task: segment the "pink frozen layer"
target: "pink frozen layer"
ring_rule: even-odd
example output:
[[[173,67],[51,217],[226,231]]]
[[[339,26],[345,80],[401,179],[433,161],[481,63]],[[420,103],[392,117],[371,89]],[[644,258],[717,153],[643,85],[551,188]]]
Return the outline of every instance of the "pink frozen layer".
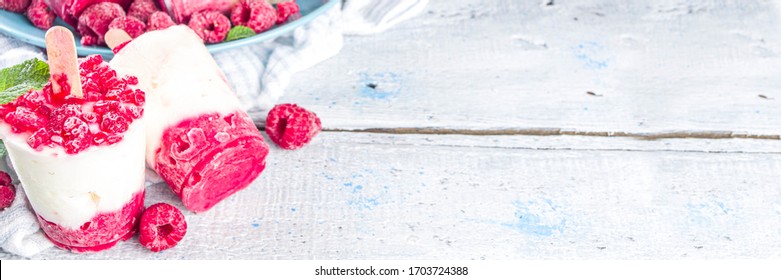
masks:
[[[155,169],[181,199],[186,207],[195,212],[203,212],[234,193],[248,186],[265,168],[265,158],[269,150],[258,130],[247,114],[241,110],[225,115],[214,113],[183,120],[177,124],[164,130],[161,146],[155,153],[156,164]]]
[[[201,11],[210,10],[224,12],[228,12],[239,0],[158,0],[159,5],[163,11],[168,12],[176,22],[186,24],[192,14]]]
[[[48,221],[39,215],[37,216],[46,237],[58,247],[78,253],[91,252],[98,252],[113,247],[117,242],[127,240],[135,234],[140,217],[143,211],[144,199],[144,189],[142,189],[134,195],[131,200],[120,209],[112,212],[98,213],[92,219],[76,229],[62,226]]]
[[[133,0],[45,0],[46,4],[64,21],[73,27],[76,28],[78,24],[78,17],[86,8],[94,4],[104,2],[113,2],[121,5],[124,9],[128,8],[132,1]]]

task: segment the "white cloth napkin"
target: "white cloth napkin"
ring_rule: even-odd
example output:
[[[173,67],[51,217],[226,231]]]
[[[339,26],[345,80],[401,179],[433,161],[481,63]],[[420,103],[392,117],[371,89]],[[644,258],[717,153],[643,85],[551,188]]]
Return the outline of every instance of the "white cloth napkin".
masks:
[[[284,93],[294,73],[304,70],[335,55],[341,50],[344,40],[343,35],[366,35],[384,31],[396,24],[416,15],[424,9],[429,0],[349,0],[339,4],[311,22],[294,30],[289,34],[264,43],[215,54],[215,58],[231,83],[244,107],[257,123],[264,121],[266,113]],[[43,235],[21,187],[16,180],[17,196],[12,206],[0,212],[0,246],[6,252],[29,258],[53,246]],[[8,67],[34,57],[43,58],[43,50],[0,34],[0,68]],[[150,171],[147,176],[147,186],[161,182],[160,177]],[[3,170],[8,170],[5,159],[2,165]]]

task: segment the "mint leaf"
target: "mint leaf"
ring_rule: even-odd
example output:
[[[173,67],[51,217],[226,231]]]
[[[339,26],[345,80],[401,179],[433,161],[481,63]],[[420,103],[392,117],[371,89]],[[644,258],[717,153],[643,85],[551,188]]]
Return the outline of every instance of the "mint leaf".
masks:
[[[47,63],[36,58],[34,58],[11,67],[0,70],[0,105],[8,103],[14,100],[31,89],[31,88],[40,89],[49,81],[49,68]]]
[[[0,140],[0,157],[1,159],[4,155],[5,157],[6,149],[2,140]]]
[[[238,25],[231,28],[226,36],[226,37],[224,41],[231,41],[245,38],[250,37],[256,35],[256,34],[251,28],[244,26]]]

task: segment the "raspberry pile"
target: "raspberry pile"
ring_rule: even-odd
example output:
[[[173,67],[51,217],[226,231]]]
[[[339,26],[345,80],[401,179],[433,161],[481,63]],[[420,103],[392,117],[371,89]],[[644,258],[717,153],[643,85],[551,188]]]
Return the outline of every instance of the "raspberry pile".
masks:
[[[6,172],[0,171],[0,210],[10,207],[13,202],[15,198],[16,192],[14,185],[12,183],[11,177]]]
[[[176,24],[169,14],[161,10],[156,0],[125,0],[123,1],[105,1],[93,4],[85,1],[76,1],[81,6],[67,10],[75,14],[67,16],[66,22],[74,24],[81,37],[80,41],[83,46],[100,45],[105,44],[104,35],[110,28],[117,28],[126,31],[133,39],[146,32],[164,29]],[[192,29],[207,43],[218,43],[226,40],[228,32],[233,26],[245,26],[258,33],[268,30],[276,25],[285,23],[300,13],[300,8],[294,0],[270,4],[265,0],[240,0],[226,13],[211,10],[207,8],[196,12],[179,23],[187,25]],[[51,28],[56,15],[43,0],[1,0],[0,8],[19,13],[25,13],[32,24],[41,29]]]
[[[0,106],[0,119],[11,126],[13,132],[27,136],[27,144],[34,149],[62,146],[68,154],[76,154],[92,146],[108,145],[121,141],[124,133],[133,121],[142,117],[145,100],[145,93],[138,89],[130,88],[138,84],[138,79],[131,76],[119,77],[99,55],[93,55],[80,60],[80,79],[84,94],[83,98],[71,96],[67,81],[68,77],[62,76],[52,78],[61,86],[61,91],[54,93],[51,82],[47,83],[41,91],[31,90],[14,101]]]
[[[321,122],[316,114],[294,104],[279,104],[269,111],[266,121],[266,132],[271,140],[284,149],[292,150],[300,148],[311,141],[314,136],[322,130]]]

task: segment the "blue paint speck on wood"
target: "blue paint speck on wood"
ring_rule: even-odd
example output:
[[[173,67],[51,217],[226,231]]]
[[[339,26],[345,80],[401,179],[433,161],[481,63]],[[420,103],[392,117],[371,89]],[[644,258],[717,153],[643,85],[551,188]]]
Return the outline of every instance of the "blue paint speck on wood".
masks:
[[[365,72],[358,73],[360,77],[359,94],[363,97],[379,100],[386,99],[396,96],[401,92],[402,83],[398,74],[390,72],[384,72],[369,74]]]
[[[735,221],[734,213],[735,209],[727,206],[724,202],[716,200],[707,200],[705,201],[690,202],[685,205],[688,213],[687,217],[690,224],[706,227],[710,227],[716,225],[721,225],[726,222]]]
[[[592,41],[581,43],[572,49],[576,58],[584,63],[587,68],[592,69],[603,69],[608,67],[609,60],[605,57],[603,50],[605,48],[600,44]]]
[[[515,201],[512,203],[515,208],[514,221],[510,223],[501,223],[501,225],[518,231],[525,234],[545,237],[550,236],[557,232],[560,233],[564,230],[567,220],[557,208],[558,208],[553,202],[547,199],[540,201],[535,200],[529,201]]]

